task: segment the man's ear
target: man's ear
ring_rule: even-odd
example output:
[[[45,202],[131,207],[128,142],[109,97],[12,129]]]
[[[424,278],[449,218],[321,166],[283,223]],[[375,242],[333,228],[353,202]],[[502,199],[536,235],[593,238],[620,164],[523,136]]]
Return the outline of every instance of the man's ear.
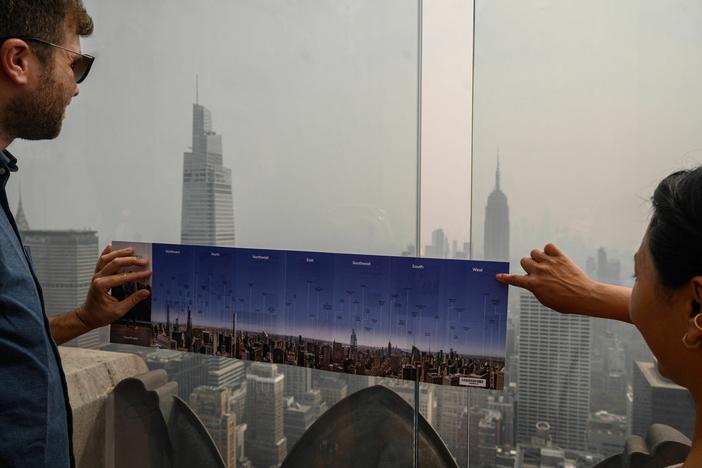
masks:
[[[26,85],[30,79],[28,75],[30,66],[31,49],[28,44],[24,41],[20,39],[7,39],[0,47],[0,71],[2,75],[13,83],[19,85]]]

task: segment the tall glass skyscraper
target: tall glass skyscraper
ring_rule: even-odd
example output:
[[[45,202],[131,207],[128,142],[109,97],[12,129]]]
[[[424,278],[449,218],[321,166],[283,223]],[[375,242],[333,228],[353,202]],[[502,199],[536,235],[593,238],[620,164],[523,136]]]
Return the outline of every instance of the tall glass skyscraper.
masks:
[[[284,460],[288,450],[286,437],[284,435],[284,397],[285,376],[278,372],[277,364],[269,364],[254,362],[249,367],[247,377],[247,399],[246,404],[247,420],[246,445],[247,455],[256,467],[272,467],[279,466]]]
[[[507,197],[501,188],[499,159],[498,158],[496,173],[496,178],[495,187],[489,196],[486,208],[484,234],[484,260],[509,261],[509,246],[510,234],[509,209]]]
[[[192,151],[184,153],[181,234],[181,242],[185,244],[227,246],[234,246],[235,240],[231,169],[223,167],[222,137],[212,130],[212,120],[210,111],[197,102],[193,107],[193,120]]]
[[[529,292],[523,290],[520,294],[519,380],[519,400],[517,415],[517,428],[518,442],[529,443],[537,431],[537,423],[546,422],[550,425],[552,441],[563,449],[586,450],[587,423],[590,412],[591,333],[590,318],[585,316],[560,314],[544,306]]]

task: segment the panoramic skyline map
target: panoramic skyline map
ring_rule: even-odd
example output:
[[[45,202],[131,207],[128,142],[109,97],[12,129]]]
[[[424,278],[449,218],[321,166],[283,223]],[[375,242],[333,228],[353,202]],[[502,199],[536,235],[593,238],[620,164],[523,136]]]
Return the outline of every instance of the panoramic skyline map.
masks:
[[[153,243],[136,245],[139,251],[151,251],[153,273],[150,318],[140,324],[152,330],[151,345],[255,360],[307,366],[343,372],[361,373],[460,385],[460,378],[451,383],[450,375],[473,376],[483,386],[498,388],[498,378],[493,376],[491,385],[486,375],[498,374],[504,366],[507,316],[507,287],[495,281],[495,274],[509,271],[508,263],[480,261],[198,246]],[[408,369],[421,369],[420,377]]]

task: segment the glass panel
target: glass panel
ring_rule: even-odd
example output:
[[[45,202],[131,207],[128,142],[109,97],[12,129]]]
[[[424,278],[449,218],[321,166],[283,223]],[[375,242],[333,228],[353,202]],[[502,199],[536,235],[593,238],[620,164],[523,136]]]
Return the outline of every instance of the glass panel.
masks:
[[[432,257],[468,258],[470,247],[471,145],[473,25],[473,1],[463,1],[423,0],[422,65],[422,220],[422,256]]]
[[[473,32],[473,1],[424,0],[423,5],[422,61],[422,207],[421,218],[422,256],[442,258],[470,258],[471,136]],[[477,400],[484,399],[491,393],[486,391],[436,385],[422,384],[420,388],[420,412],[439,434],[459,466],[468,467],[471,396]]]
[[[417,95],[417,3],[394,0],[379,2],[328,2],[301,0],[295,2],[210,0],[196,4],[164,2],[108,4],[86,1],[97,25],[94,37],[83,40],[83,49],[97,53],[95,68],[68,110],[64,130],[58,142],[16,143],[13,147],[22,158],[25,182],[46,187],[39,193],[27,190],[23,201],[30,224],[58,228],[92,227],[98,230],[101,240],[120,239],[180,242],[183,153],[192,146],[193,104],[196,100],[211,113],[211,130],[222,137],[223,166],[231,169],[237,246],[400,254],[415,238]],[[196,90],[196,75],[199,79],[199,99]]]
[[[557,242],[584,270],[600,281],[631,286],[633,269],[632,257],[647,225],[650,207],[647,201],[658,181],[674,170],[699,162],[701,144],[695,104],[702,95],[695,71],[702,67],[702,59],[692,46],[702,34],[694,25],[702,19],[702,11],[687,2],[673,4],[653,1],[593,2],[532,1],[478,1],[476,15],[474,130],[473,225],[476,257],[510,258],[513,270],[520,271],[519,259],[549,241]],[[495,451],[483,452],[483,436],[499,441],[495,466],[512,466],[513,458],[538,464],[545,455],[538,450],[551,440],[552,457],[577,461],[587,467],[605,455],[621,451],[624,438],[629,433],[642,435],[652,422],[665,422],[690,432],[692,411],[688,407],[686,416],[652,415],[654,404],[645,400],[646,391],[664,384],[662,378],[647,371],[652,358],[633,326],[571,316],[560,316],[540,306],[531,295],[512,290],[508,369],[518,403],[512,430],[520,449],[497,437],[498,431],[471,433],[471,466],[492,466]],[[680,406],[690,404],[680,397]]]
[[[180,242],[188,223],[182,222],[184,154],[207,148],[208,165],[216,166],[218,188],[226,193],[231,182],[232,199],[219,198],[225,212],[232,204],[235,245],[245,247],[342,251],[397,255],[416,243],[417,178],[418,3],[401,0],[370,1],[256,0],[181,2],[127,0],[119,2],[84,1],[96,24],[95,36],[83,40],[82,49],[97,56],[94,68],[70,107],[61,137],[53,142],[16,142],[10,149],[20,158],[23,208],[31,230],[73,230],[87,228],[97,231],[100,247],[113,240]],[[207,356],[140,349],[151,368],[165,368],[180,387],[180,395],[200,412],[231,466],[277,466],[317,417],[344,397],[373,383],[368,377],[331,375],[306,369],[243,362]],[[411,451],[411,431],[405,439],[396,433],[385,457]],[[236,435],[214,431],[228,413],[236,416]],[[227,391],[227,407],[197,403],[218,400]],[[9,187],[12,205],[19,203],[19,185]],[[224,245],[231,244],[231,230],[214,240]],[[74,298],[80,302],[84,292],[78,288]],[[231,217],[221,216],[225,226],[231,226]],[[88,258],[98,256],[93,243]],[[107,349],[131,349],[110,344]]]

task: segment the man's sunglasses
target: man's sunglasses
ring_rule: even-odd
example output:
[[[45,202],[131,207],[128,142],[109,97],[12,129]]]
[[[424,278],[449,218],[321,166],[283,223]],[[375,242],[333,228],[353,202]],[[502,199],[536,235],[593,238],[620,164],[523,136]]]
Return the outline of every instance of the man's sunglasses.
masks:
[[[96,57],[90,55],[81,53],[53,43],[34,37],[24,37],[20,36],[18,37],[6,37],[0,38],[0,43],[3,43],[7,40],[14,38],[30,42],[35,42],[63,50],[78,56],[78,57],[71,65],[74,75],[76,83],[79,84],[83,82],[87,77]]]

